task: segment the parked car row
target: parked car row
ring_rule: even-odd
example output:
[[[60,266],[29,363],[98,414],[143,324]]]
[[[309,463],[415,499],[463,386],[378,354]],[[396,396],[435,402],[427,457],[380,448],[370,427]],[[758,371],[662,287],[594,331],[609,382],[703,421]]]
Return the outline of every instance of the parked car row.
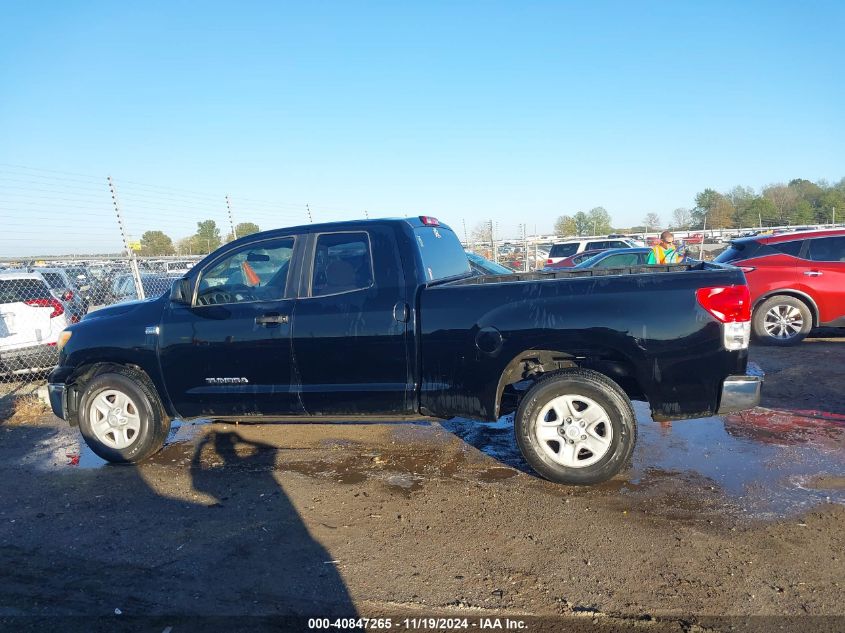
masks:
[[[0,270],[0,370],[0,381],[11,375],[40,373],[51,368],[57,359],[56,344],[59,334],[65,326],[79,322],[92,310],[108,305],[136,300],[138,296],[134,279],[128,265],[122,262],[42,266],[20,265],[16,268]],[[156,298],[169,291],[174,281],[186,273],[193,262],[168,260],[139,267],[145,298]]]

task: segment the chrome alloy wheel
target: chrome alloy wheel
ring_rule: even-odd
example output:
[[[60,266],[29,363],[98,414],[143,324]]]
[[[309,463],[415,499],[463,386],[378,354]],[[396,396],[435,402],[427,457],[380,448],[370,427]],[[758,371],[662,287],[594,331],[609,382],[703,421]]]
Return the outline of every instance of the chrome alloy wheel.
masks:
[[[140,430],[141,422],[138,408],[134,401],[123,392],[113,389],[107,389],[96,396],[91,403],[88,410],[92,431],[98,440],[108,447],[116,449],[123,449],[129,446],[137,437]]]
[[[590,398],[578,395],[564,395],[553,399],[540,409],[534,423],[534,434],[544,453],[555,462],[568,468],[582,468],[594,464],[607,454],[611,445],[613,431],[608,413],[600,405]]]
[[[767,334],[774,338],[784,340],[792,338],[800,333],[804,325],[804,320],[799,309],[791,305],[783,304],[774,306],[767,311],[764,318],[764,327]]]

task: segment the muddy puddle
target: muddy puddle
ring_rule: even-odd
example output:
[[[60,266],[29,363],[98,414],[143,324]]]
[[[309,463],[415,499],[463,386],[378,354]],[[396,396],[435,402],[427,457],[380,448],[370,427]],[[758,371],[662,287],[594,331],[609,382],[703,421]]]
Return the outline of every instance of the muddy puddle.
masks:
[[[614,496],[619,505],[654,513],[692,519],[723,514],[762,519],[777,518],[802,512],[822,503],[845,503],[845,417],[811,411],[789,412],[759,408],[733,416],[719,416],[662,424],[654,422],[645,403],[634,402],[638,422],[639,438],[630,469],[610,482],[588,489],[575,489],[575,494]],[[443,426],[483,452],[513,468],[530,472],[514,442],[511,418],[503,418],[493,424],[459,419],[443,422]]]
[[[772,519],[800,513],[822,503],[845,503],[845,417],[814,411],[792,412],[759,408],[740,414],[661,424],[652,421],[646,403],[634,402],[640,436],[630,469],[610,482],[589,488],[560,487],[564,495],[601,496],[625,509],[694,520],[708,520],[720,516]],[[366,432],[355,440],[343,439],[343,432],[299,448],[280,446],[279,438],[286,438],[285,425],[254,425],[251,431],[279,449],[277,461],[264,464],[265,468],[311,476],[344,485],[362,485],[369,481],[379,483],[389,492],[409,497],[434,479],[459,479],[497,486],[523,472],[535,477],[521,456],[514,440],[511,418],[506,417],[492,424],[459,418],[437,424],[392,425],[384,442]],[[144,467],[168,466],[214,468],[230,467],[236,460],[227,459],[226,452],[244,450],[239,444],[221,445],[227,427],[202,421],[174,425],[164,449],[144,463]],[[102,468],[104,462],[81,444],[78,468]],[[476,447],[492,461],[471,449]]]

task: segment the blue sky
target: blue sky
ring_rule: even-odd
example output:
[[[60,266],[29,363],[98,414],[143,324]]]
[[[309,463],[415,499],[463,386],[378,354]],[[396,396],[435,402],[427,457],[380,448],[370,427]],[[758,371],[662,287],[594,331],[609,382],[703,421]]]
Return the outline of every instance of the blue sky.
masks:
[[[493,218],[509,233],[522,221],[547,232],[558,215],[605,205],[619,226],[635,224],[651,210],[668,220],[673,208],[692,205],[695,193],[708,186],[723,190],[738,184],[756,187],[797,177],[836,180],[845,176],[844,3],[624,2],[288,2],[5,2],[0,9],[0,163],[98,176],[199,192],[210,197],[229,194],[282,204],[292,211],[307,202],[319,211],[316,220],[361,215],[433,214],[456,226]],[[134,230],[152,229],[138,210]],[[250,213],[243,204],[238,220]]]

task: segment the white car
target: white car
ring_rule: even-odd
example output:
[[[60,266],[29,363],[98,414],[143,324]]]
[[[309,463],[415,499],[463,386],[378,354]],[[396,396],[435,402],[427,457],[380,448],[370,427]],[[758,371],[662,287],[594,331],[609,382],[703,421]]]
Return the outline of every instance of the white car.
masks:
[[[58,359],[57,343],[61,332],[68,324],[67,314],[63,303],[52,294],[41,273],[1,272],[0,277],[0,374],[15,374],[35,372],[52,368]]]
[[[592,238],[590,239],[581,239],[569,240],[552,245],[549,251],[549,255],[545,262],[547,266],[558,262],[566,258],[588,250],[605,250],[615,248],[635,248],[643,244],[637,244],[635,240],[628,238]]]

